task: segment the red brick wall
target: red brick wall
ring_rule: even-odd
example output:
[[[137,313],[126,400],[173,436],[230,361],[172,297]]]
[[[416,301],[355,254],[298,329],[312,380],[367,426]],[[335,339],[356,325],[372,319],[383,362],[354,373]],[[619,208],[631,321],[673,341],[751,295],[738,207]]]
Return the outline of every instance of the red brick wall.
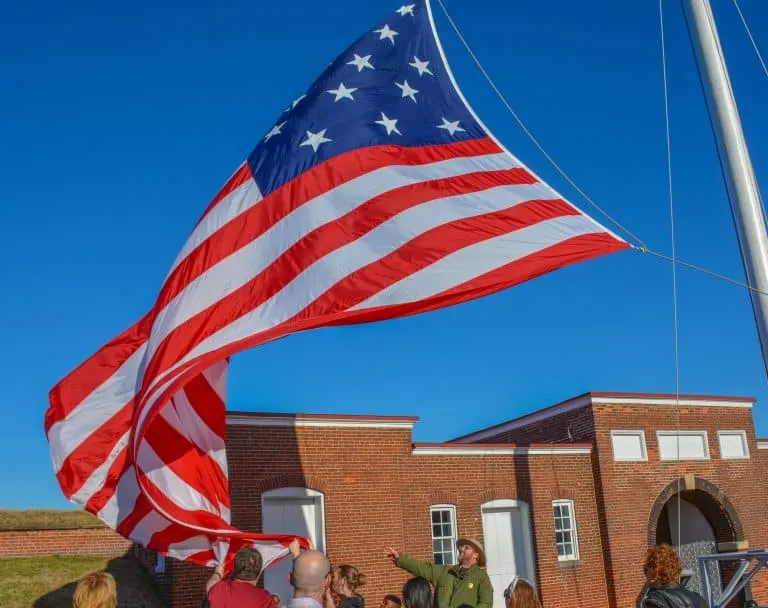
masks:
[[[596,439],[596,459],[605,502],[606,535],[617,606],[631,606],[643,584],[642,559],[648,545],[649,517],[655,501],[665,486],[689,474],[714,485],[722,491],[736,510],[751,548],[768,547],[768,529],[765,515],[768,511],[768,499],[764,490],[755,485],[768,474],[763,457],[755,458],[757,451],[750,409],[719,407],[695,407],[637,406],[593,405]],[[707,430],[711,461],[660,462],[656,430],[675,430],[679,425],[680,430]],[[645,431],[648,461],[635,463],[613,461],[610,434],[611,429],[641,429]],[[752,459],[747,460],[720,460],[716,431],[728,429],[746,430]],[[754,598],[761,602],[768,601],[766,582],[763,578],[753,584]]]
[[[590,406],[586,404],[584,407],[572,410],[530,423],[508,431],[504,431],[483,439],[477,443],[508,443],[569,442],[591,441],[594,437],[594,423]]]
[[[590,455],[581,455],[485,456],[412,456],[410,467],[411,472],[404,486],[403,509],[414,518],[406,530],[405,550],[422,559],[431,559],[431,544],[429,510],[431,504],[446,502],[456,505],[459,534],[483,539],[481,504],[498,499],[518,499],[529,504],[534,546],[536,575],[544,605],[548,608],[571,608],[575,606],[607,606],[607,600],[594,488],[592,481]],[[553,499],[573,499],[580,546],[580,561],[575,564],[563,565],[557,561],[552,503]]]
[[[130,548],[131,543],[110,529],[77,529],[69,530],[0,531],[0,557],[25,557],[49,555],[86,556],[98,556],[109,557],[122,555]]]
[[[367,575],[367,584],[361,590],[369,605],[377,605],[384,593],[399,593],[408,575],[390,564],[383,556],[383,545],[391,545],[425,559],[431,557],[430,504],[449,502],[456,505],[459,534],[482,538],[481,503],[501,498],[525,500],[529,505],[533,522],[537,576],[547,608],[570,607],[583,604],[607,605],[594,489],[589,455],[545,456],[436,456],[412,455],[410,431],[404,430],[298,428],[229,426],[228,450],[233,522],[241,528],[258,531],[261,527],[261,492],[289,486],[305,486],[324,492],[327,552],[333,563],[353,563]],[[551,501],[554,497],[574,499],[581,549],[581,561],[571,569],[559,566],[556,556]],[[209,570],[173,562],[173,607],[198,607]]]

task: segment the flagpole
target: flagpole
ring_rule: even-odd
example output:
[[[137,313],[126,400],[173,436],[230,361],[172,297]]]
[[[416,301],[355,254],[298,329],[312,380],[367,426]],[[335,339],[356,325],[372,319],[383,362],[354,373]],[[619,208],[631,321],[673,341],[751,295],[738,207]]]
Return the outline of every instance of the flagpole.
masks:
[[[713,117],[723,152],[725,167],[734,201],[734,221],[741,245],[742,255],[749,284],[761,293],[754,291],[750,293],[765,368],[768,375],[768,294],[768,270],[768,237],[756,179],[751,161],[711,7],[709,0],[687,0],[698,45],[698,50],[714,111]]]

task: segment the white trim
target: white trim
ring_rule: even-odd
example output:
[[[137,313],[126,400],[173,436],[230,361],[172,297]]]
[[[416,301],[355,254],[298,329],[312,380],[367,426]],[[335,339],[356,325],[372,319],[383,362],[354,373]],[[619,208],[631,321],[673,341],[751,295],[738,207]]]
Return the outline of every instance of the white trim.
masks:
[[[537,588],[536,563],[533,553],[533,539],[531,526],[530,511],[528,503],[515,499],[497,499],[481,504],[481,525],[484,541],[485,539],[485,528],[483,524],[482,515],[484,511],[520,509],[523,532],[524,556],[528,580]]]
[[[455,443],[471,443],[531,424],[565,413],[588,406],[591,402],[588,396],[582,396],[567,401],[547,409],[531,413],[499,425],[472,433],[456,440]]]
[[[552,509],[553,521],[554,519],[554,507],[557,506],[568,505],[570,511],[569,516],[572,526],[571,532],[572,534],[572,543],[574,552],[572,556],[563,556],[557,555],[558,562],[565,562],[578,561],[580,558],[580,551],[578,538],[577,523],[575,513],[575,502],[571,499],[556,499],[552,501]]]
[[[673,397],[623,397],[619,395],[613,396],[592,396],[588,394],[573,398],[551,407],[522,416],[511,421],[480,430],[454,440],[455,443],[471,443],[550,418],[565,413],[591,405],[651,406],[682,407],[715,407],[752,409],[754,401],[747,399],[721,400],[689,398],[682,398],[678,400]]]
[[[757,441],[757,449],[761,450],[762,449],[768,449],[768,441]]]
[[[613,458],[614,462],[643,462],[648,460],[648,455],[645,434],[645,430],[623,429],[618,429],[616,430],[611,430],[610,437],[611,435],[611,443]],[[613,440],[613,436],[639,436],[641,440],[641,445],[642,457],[638,459],[626,458],[617,458],[615,452]]]
[[[434,536],[434,524],[431,518],[433,511],[450,511],[451,517],[453,548],[452,558],[453,560],[450,565],[454,565],[458,563],[455,543],[459,538],[458,527],[458,523],[455,504],[441,503],[430,505],[430,537],[433,544],[436,539]],[[439,540],[445,540],[445,537],[438,537]],[[433,559],[434,557],[434,545],[432,548]]]
[[[565,446],[554,447],[558,444],[553,444],[553,447],[485,447],[481,445],[470,447],[433,446],[425,447],[413,447],[412,455],[433,456],[478,456],[501,455],[562,455],[589,454],[593,451],[591,447],[569,447]]]
[[[320,509],[320,526],[321,524],[320,537],[322,540],[322,547],[316,547],[323,551],[327,551],[325,496],[322,492],[308,488],[300,487],[284,487],[266,491],[261,494],[262,518],[262,525],[263,527],[264,502],[273,499],[288,499],[313,498],[319,503]]]
[[[726,429],[722,430],[718,430],[717,434],[718,440],[718,446],[720,458],[724,460],[741,460],[750,459],[750,454],[747,436],[746,435],[746,431],[733,429]],[[721,436],[723,435],[738,435],[741,439],[742,444],[744,451],[744,455],[740,456],[733,456],[727,457],[722,454],[722,445]]]
[[[364,428],[410,430],[414,427],[416,421],[404,420],[392,420],[333,418],[316,418],[306,417],[302,418],[288,417],[255,416],[231,414],[226,415],[226,424],[237,426],[294,427],[341,428]]]
[[[700,407],[715,407],[752,409],[754,401],[749,400],[722,400],[687,398],[682,398],[678,400],[673,397],[666,397],[660,398],[650,397],[631,397],[611,396],[605,397],[601,396],[590,399],[593,405],[630,405],[653,406],[671,406]]]
[[[470,114],[478,124],[495,143],[507,154],[519,162],[522,168],[529,172],[536,180],[548,186],[554,193],[575,210],[589,219],[599,228],[620,242],[625,242],[627,241],[610,230],[572,203],[564,196],[558,192],[544,180],[523,163],[503,145],[499,139],[494,136],[477,114],[467,100],[459,86],[452,72],[438,34],[433,16],[430,0],[425,0],[429,21],[433,36],[448,77],[452,84],[457,94],[467,109]]]
[[[668,462],[687,461],[702,461],[711,459],[709,442],[708,439],[708,434],[706,430],[657,430],[656,433],[660,461]],[[659,438],[663,436],[696,436],[703,437],[704,443],[705,456],[701,458],[697,458],[689,457],[681,458],[679,452],[679,447],[677,458],[662,458]]]

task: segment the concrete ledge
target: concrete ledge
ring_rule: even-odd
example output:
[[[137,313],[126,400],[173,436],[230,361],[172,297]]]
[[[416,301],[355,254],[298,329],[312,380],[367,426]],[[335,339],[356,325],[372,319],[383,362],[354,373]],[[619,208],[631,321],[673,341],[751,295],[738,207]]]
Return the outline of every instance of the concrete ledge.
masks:
[[[717,544],[717,551],[725,553],[730,552],[743,551],[748,550],[749,546],[748,540],[742,540],[734,542],[723,542]]]

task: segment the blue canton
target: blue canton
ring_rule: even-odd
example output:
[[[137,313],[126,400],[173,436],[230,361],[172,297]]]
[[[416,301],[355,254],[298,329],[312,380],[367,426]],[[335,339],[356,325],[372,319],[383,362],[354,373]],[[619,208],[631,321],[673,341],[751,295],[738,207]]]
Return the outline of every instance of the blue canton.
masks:
[[[255,180],[265,196],[318,164],[351,150],[378,145],[418,146],[441,144],[484,137],[486,133],[472,115],[454,87],[440,53],[424,0],[416,0],[398,9],[370,31],[362,36],[337,58],[301,97],[293,101],[247,159]]]

